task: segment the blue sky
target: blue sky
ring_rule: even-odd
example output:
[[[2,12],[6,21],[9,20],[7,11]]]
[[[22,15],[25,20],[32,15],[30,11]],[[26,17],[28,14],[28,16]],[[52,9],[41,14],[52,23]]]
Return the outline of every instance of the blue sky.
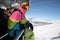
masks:
[[[30,7],[30,8],[27,12],[26,17],[30,17],[28,18],[33,17],[34,17],[46,19],[51,20],[60,20],[60,0],[31,0]]]

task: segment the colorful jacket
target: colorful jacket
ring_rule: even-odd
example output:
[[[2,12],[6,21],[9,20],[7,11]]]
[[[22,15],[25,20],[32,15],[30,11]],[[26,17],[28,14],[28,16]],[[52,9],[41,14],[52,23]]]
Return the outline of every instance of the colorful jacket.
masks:
[[[12,12],[12,15],[9,17],[9,20],[8,20],[8,29],[12,29],[16,23],[25,24],[27,20],[26,20],[26,18],[25,18],[25,13],[27,12],[20,6],[20,4],[18,4],[18,10],[17,11]],[[19,12],[18,10],[20,10]],[[21,12],[20,12],[21,11]]]
[[[24,24],[28,21],[27,20],[25,17],[26,12],[19,3],[18,5],[18,8],[21,12],[22,17],[21,15],[21,17],[20,24]]]

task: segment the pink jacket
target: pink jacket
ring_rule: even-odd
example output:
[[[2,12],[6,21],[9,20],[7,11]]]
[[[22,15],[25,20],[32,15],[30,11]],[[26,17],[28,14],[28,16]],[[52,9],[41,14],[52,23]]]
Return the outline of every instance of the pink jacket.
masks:
[[[20,20],[24,20],[25,19],[25,15],[26,11],[24,10],[20,4],[18,4],[18,9],[22,12],[16,11],[15,10],[9,18],[19,21]]]

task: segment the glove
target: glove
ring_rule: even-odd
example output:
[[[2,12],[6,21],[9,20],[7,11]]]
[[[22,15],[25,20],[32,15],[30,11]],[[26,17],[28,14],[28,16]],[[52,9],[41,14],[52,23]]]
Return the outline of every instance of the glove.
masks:
[[[28,21],[27,20],[26,27],[31,29],[33,32],[33,25]]]

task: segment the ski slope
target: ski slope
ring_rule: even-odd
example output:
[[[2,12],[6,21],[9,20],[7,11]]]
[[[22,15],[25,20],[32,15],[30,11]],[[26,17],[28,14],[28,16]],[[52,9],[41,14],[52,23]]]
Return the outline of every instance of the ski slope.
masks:
[[[49,24],[41,26],[34,26],[34,31],[33,31],[35,36],[35,38],[34,36],[35,40],[60,40],[60,23],[56,23],[52,24]]]

